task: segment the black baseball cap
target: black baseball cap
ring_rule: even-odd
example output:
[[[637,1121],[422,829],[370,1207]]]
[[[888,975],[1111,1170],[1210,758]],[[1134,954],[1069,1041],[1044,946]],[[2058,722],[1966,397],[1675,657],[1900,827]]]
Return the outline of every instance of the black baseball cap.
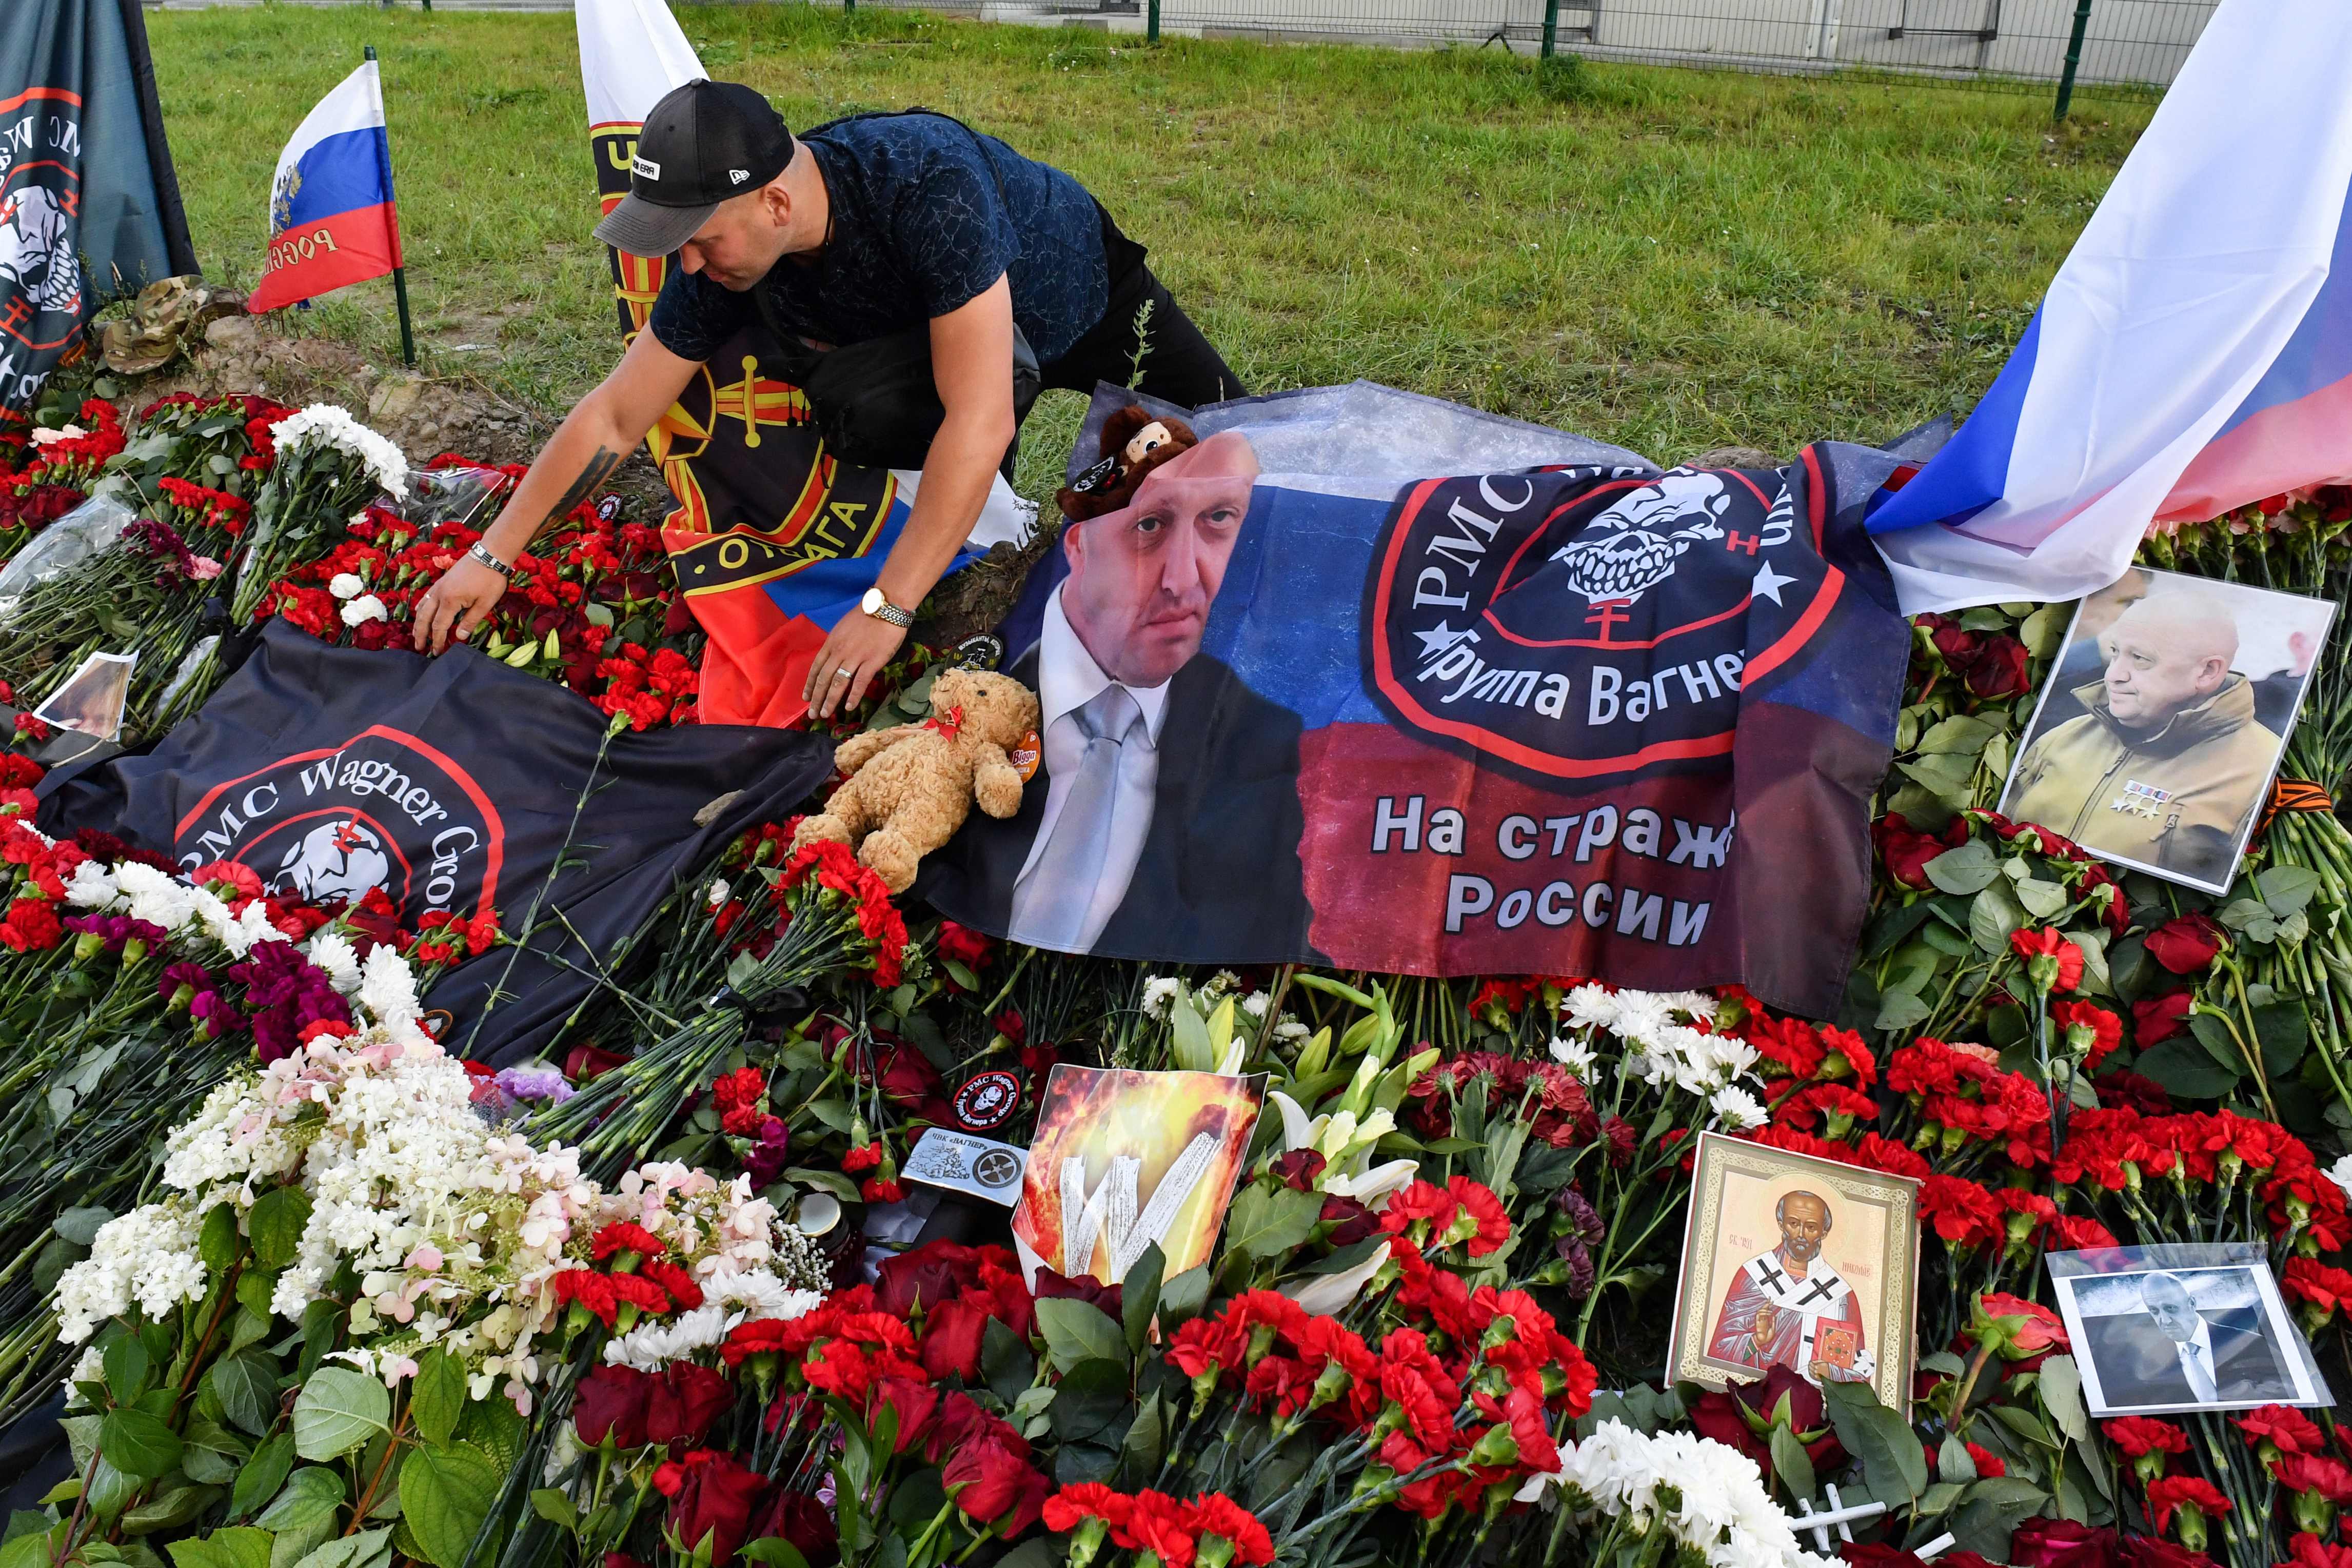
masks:
[[[775,178],[793,160],[794,141],[782,117],[757,90],[740,84],[696,79],[669,91],[646,115],[637,139],[629,194],[594,228],[595,238],[629,254],[647,257],[667,256],[690,238],[723,201],[760,187]]]

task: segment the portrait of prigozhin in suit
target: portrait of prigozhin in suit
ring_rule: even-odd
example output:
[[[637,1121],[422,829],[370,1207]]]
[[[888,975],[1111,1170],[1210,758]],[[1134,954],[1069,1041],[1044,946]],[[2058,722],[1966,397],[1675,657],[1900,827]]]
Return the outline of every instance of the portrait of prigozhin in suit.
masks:
[[[2273,1276],[2262,1261],[2233,1261],[2219,1266],[2132,1267],[2120,1252],[2055,1255],[2051,1260],[2062,1313],[2075,1350],[2090,1414],[2099,1416],[2230,1409],[2275,1403],[2294,1406],[2328,1403],[2328,1396],[2284,1307]],[[2087,1274],[2061,1268],[2069,1260],[2102,1259],[2109,1267]]]

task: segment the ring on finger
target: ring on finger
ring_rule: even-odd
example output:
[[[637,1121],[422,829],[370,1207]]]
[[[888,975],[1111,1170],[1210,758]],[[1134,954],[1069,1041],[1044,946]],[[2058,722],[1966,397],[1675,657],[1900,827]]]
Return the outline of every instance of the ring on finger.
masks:
[[[833,678],[836,683],[849,680],[853,674],[853,669],[847,665],[837,668]]]

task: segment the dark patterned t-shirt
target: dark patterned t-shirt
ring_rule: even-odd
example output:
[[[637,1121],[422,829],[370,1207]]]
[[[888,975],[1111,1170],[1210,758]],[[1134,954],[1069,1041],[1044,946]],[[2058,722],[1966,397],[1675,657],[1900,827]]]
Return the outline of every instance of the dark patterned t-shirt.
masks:
[[[961,307],[1006,275],[1014,319],[1042,365],[1056,360],[1102,318],[1108,298],[1100,207],[1073,177],[941,115],[911,112],[848,120],[803,137],[824,179],[833,214],[830,238],[812,264],[786,256],[762,280],[775,324],[812,341],[838,346],[902,332]],[[733,333],[760,317],[752,298],[672,267],[649,319],[657,341],[682,358],[703,361]]]

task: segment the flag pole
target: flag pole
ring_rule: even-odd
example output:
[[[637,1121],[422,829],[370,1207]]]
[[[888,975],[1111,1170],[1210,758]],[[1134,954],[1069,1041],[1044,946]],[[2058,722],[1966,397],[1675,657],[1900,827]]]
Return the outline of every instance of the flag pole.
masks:
[[[409,304],[404,277],[404,266],[396,265],[392,271],[404,363],[412,368],[416,364]],[[390,160],[388,121],[383,140],[384,183],[388,196],[395,193]],[[377,51],[373,45],[363,46],[363,58],[367,61],[378,61]],[[397,199],[393,202],[392,220],[397,239]]]

